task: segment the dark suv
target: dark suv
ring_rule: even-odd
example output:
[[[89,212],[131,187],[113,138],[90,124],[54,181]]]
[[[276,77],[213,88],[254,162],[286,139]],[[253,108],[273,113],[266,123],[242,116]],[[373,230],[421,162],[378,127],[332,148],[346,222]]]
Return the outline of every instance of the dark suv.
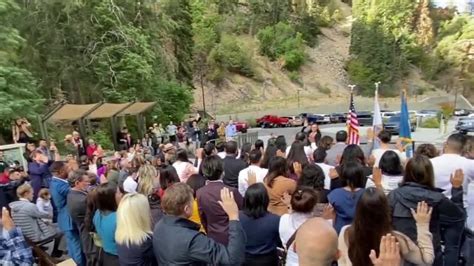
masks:
[[[389,118],[388,122],[384,123],[384,130],[389,132],[394,135],[398,135],[399,134],[400,126],[400,119],[401,119],[400,115],[396,115]],[[411,120],[410,122],[410,126],[411,132],[414,132],[416,128],[416,121]]]
[[[474,118],[462,118],[461,120],[460,118],[455,128],[455,129],[462,133],[474,132]]]
[[[368,126],[372,125],[373,121],[373,116],[371,112],[366,111],[362,111],[357,113],[357,116],[359,123],[360,126]]]
[[[330,114],[330,119],[331,123],[346,123],[347,115],[346,115],[343,113],[334,113]]]

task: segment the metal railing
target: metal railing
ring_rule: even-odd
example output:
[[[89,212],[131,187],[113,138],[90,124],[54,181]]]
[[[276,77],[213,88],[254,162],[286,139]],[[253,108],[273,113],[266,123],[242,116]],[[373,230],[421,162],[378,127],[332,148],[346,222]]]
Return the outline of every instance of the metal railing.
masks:
[[[241,133],[236,136],[235,139],[237,143],[239,148],[245,143],[249,143],[254,144],[255,142],[258,138],[258,132],[250,132],[246,133]]]

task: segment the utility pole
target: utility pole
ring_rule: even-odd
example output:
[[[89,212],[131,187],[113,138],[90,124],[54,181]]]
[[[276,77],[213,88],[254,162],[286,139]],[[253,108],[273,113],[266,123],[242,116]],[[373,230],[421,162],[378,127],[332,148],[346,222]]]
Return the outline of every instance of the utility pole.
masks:
[[[207,116],[206,110],[205,97],[203,79],[204,81],[204,75],[202,70],[200,74],[200,81],[202,96],[203,108],[204,118],[208,117]]]
[[[297,89],[297,96],[298,108],[300,108],[300,89]]]

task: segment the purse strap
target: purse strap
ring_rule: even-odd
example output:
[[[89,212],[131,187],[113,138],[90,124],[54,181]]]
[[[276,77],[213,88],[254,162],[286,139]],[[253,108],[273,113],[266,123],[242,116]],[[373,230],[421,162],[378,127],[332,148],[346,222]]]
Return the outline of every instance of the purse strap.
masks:
[[[285,250],[288,251],[290,246],[292,245],[295,240],[297,232],[299,231],[297,229],[291,236],[288,241],[287,241],[285,246]]]

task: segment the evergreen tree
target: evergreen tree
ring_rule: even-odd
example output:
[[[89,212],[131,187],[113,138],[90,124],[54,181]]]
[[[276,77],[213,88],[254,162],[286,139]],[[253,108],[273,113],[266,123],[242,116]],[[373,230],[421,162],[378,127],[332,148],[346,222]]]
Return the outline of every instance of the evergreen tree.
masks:
[[[409,65],[414,44],[412,40],[412,23],[416,8],[416,3],[411,0],[401,0],[397,1],[387,0],[360,0],[353,3],[357,20],[353,23],[352,30],[350,51],[352,58],[348,65],[348,70],[350,78],[362,89],[362,94],[371,95],[374,89],[374,82],[380,81],[387,85],[381,88],[381,93],[395,95],[397,90],[391,87],[398,80],[404,76]]]
[[[177,73],[177,79],[192,87],[193,73],[193,68],[192,64],[193,50],[194,42],[193,44],[192,23],[192,12],[190,2],[189,0],[167,0],[162,3],[164,13],[172,19],[176,25],[174,31],[170,33],[173,44],[173,48],[174,56],[176,57],[178,66]]]
[[[66,1],[49,0],[51,1],[33,1],[25,3],[21,15],[13,19],[21,27],[21,33],[27,41],[27,46],[22,54],[25,65],[41,82],[39,87],[44,97],[51,98],[64,92],[68,101],[74,103],[89,103],[104,100],[110,102],[122,102],[135,100],[154,101],[164,98],[169,99],[169,95],[180,95],[184,100],[176,100],[177,107],[187,111],[191,100],[188,84],[176,82],[182,80],[187,66],[193,63],[179,58],[174,55],[186,58],[184,50],[193,48],[185,45],[185,37],[181,43],[170,31],[179,36],[178,23],[165,13],[161,6],[161,1],[151,0],[142,3],[130,0]],[[164,117],[173,116],[178,113],[172,110],[156,108],[154,113]],[[169,84],[177,93],[171,93],[160,84]],[[192,81],[192,73],[188,73],[188,82]],[[177,51],[171,44],[179,43]]]
[[[24,47],[25,41],[19,34],[18,30],[14,26],[13,22],[20,9],[14,0],[0,0],[0,37],[0,126],[4,128],[10,128],[10,124],[15,118],[24,117],[34,118],[43,100],[41,98],[37,92],[36,81],[30,72],[22,67],[19,63],[19,54]]]

